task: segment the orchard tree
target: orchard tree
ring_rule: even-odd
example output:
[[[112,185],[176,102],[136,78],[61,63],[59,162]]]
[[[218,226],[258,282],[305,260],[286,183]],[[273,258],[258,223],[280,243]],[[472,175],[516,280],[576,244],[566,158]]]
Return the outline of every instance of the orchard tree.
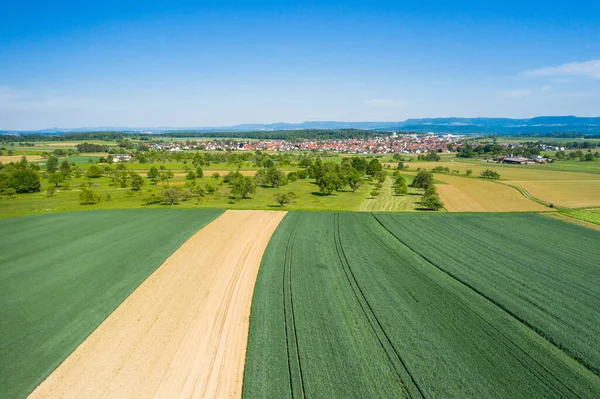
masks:
[[[91,178],[99,178],[102,176],[102,172],[99,166],[95,164],[92,164],[86,173],[86,177]]]
[[[65,160],[61,163],[60,168],[60,172],[65,179],[69,179],[71,175],[71,167],[67,160]]]
[[[147,176],[150,180],[156,184],[160,176],[160,174],[158,170],[155,166],[152,166],[149,170],[147,174]]]
[[[144,179],[137,173],[133,172],[132,171],[130,175],[131,177],[131,186],[132,190],[137,191],[139,191],[144,184]]]
[[[275,201],[282,207],[291,202],[295,197],[296,199],[296,194],[292,192],[287,192],[289,193],[276,193],[274,196]]]
[[[347,181],[353,193],[354,192],[363,184],[362,178],[361,180],[361,175],[358,171],[354,170],[354,171],[349,173],[347,176]]]
[[[54,187],[58,187],[64,180],[64,178],[62,174],[60,173],[54,173],[50,175],[48,181],[50,182],[48,183],[54,184]]]
[[[440,199],[435,186],[432,185],[426,189],[425,193],[421,202],[421,206],[426,209],[433,210],[438,210],[443,208],[444,204]]]
[[[423,169],[418,172],[413,181],[410,187],[425,189],[433,185],[433,176],[431,172],[426,169]]]
[[[335,190],[339,190],[343,187],[343,183],[340,178],[338,174],[334,172],[326,172],[321,178],[317,180],[317,184],[319,187],[321,192],[327,195],[331,195]]]
[[[246,199],[250,194],[254,194],[256,191],[256,187],[255,178],[248,176],[242,176],[235,179],[232,184],[231,194],[235,196],[241,196],[241,198]]]
[[[58,167],[58,158],[54,156],[51,155],[48,159],[46,163],[46,168],[48,173],[53,173],[57,171]]]
[[[181,192],[178,190],[174,188],[169,188],[165,190],[164,191],[161,198],[162,202],[168,204],[173,205],[177,204],[181,201],[182,197]]]
[[[378,159],[372,159],[369,163],[366,170],[367,174],[371,176],[375,176],[377,172],[380,172],[384,169]]]

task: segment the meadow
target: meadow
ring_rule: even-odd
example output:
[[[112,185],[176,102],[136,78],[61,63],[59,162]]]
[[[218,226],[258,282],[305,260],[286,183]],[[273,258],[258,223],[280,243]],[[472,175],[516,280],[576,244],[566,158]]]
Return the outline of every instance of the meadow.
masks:
[[[25,397],[51,372],[126,298],[159,266],[193,234],[223,212],[218,210],[115,210],[105,211],[65,213],[24,218],[0,219],[0,329],[2,336],[0,347],[0,397],[12,398]]]
[[[263,258],[254,294],[243,393],[244,397],[512,397],[598,397],[600,393],[600,321],[597,310],[600,306],[598,232],[533,214],[464,214],[316,213],[293,212],[288,214],[273,236]]]

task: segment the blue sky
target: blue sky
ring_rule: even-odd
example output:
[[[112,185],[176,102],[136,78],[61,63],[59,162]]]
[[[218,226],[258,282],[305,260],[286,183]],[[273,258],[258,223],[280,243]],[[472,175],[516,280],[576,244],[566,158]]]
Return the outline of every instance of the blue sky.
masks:
[[[106,1],[100,2],[64,1],[3,2],[0,14],[0,128],[21,130],[54,127],[111,126],[213,126],[245,123],[298,122],[307,120],[392,121],[418,117],[457,116],[529,117],[539,115],[600,116],[600,2],[478,1],[426,1],[416,2],[386,1]]]

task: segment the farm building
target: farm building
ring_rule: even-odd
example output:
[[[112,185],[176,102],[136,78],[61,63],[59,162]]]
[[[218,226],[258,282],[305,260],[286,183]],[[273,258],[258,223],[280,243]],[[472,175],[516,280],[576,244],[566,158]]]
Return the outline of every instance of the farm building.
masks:
[[[506,157],[502,158],[501,163],[510,164],[534,164],[537,163],[533,160],[527,158],[521,157]]]

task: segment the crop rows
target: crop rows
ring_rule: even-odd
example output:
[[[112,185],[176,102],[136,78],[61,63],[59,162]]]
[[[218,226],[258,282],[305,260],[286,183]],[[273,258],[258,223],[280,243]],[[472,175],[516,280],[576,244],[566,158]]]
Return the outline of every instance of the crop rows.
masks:
[[[223,212],[218,210],[180,210],[176,211],[154,210],[116,210],[57,214],[0,220],[0,330],[2,338],[0,345],[0,398],[24,398],[41,382],[126,298],[168,257],[195,232]]]
[[[254,295],[243,394],[247,397],[595,397],[600,393],[600,381],[594,369],[599,336],[594,311],[600,304],[600,295],[597,289],[598,268],[593,259],[598,259],[598,249],[589,246],[598,240],[597,233],[534,215],[426,215],[289,213],[275,233],[264,256]],[[585,251],[574,251],[574,243],[584,244]],[[580,308],[571,308],[577,300]]]

